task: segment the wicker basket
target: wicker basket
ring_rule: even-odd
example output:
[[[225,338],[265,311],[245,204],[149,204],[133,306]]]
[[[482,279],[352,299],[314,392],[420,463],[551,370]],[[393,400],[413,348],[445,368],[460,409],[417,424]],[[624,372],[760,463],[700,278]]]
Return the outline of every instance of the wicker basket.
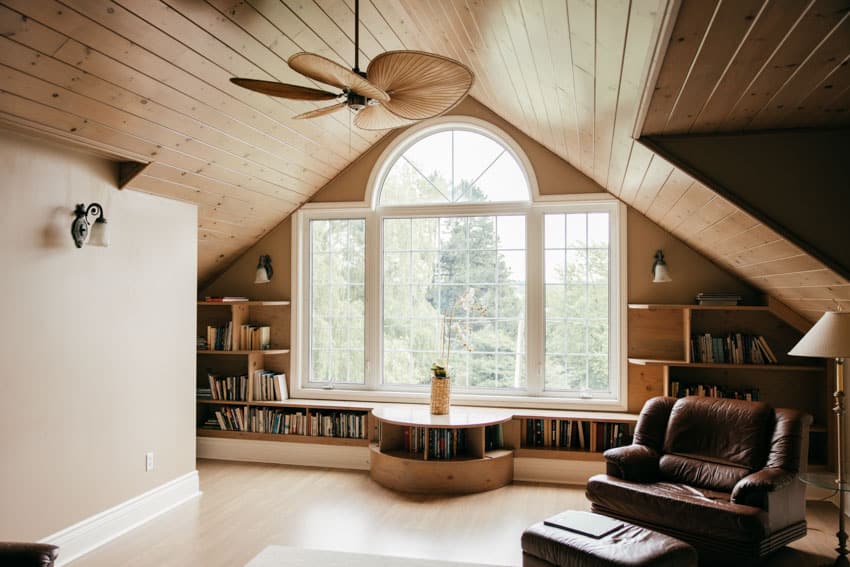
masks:
[[[451,385],[451,380],[448,378],[439,378],[432,376],[431,381],[431,414],[438,415],[444,415],[449,413]]]

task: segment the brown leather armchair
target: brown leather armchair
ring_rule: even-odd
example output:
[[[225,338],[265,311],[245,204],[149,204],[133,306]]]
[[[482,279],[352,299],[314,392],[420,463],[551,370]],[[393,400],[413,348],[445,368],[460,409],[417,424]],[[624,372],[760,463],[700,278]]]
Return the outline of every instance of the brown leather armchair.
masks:
[[[806,536],[805,489],[797,475],[805,470],[811,416],[795,410],[772,408],[765,403],[726,399],[690,397],[679,399],[658,396],[645,403],[636,427],[633,444],[606,451],[607,473],[594,476],[588,482],[586,494],[595,512],[622,519],[683,540],[697,548],[701,560],[741,563],[758,559],[796,539]]]
[[[20,542],[0,542],[0,565],[7,567],[52,567],[58,556],[59,547],[54,545],[47,544]]]

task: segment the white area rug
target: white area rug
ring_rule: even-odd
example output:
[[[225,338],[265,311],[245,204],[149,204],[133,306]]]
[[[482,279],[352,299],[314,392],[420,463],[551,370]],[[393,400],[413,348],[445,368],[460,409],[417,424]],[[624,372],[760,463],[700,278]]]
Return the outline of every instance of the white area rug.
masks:
[[[490,565],[390,556],[297,548],[284,546],[268,546],[248,563],[245,567],[300,567],[304,566],[317,567],[498,567]]]

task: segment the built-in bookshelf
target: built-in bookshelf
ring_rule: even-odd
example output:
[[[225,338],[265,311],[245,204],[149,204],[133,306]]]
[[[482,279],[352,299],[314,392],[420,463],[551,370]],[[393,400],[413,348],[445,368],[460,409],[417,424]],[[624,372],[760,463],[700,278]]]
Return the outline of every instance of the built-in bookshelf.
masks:
[[[199,437],[266,440],[367,446],[371,435],[369,408],[353,408],[344,403],[340,406],[323,404],[309,405],[288,399],[289,386],[287,381],[290,301],[238,301],[198,301],[197,432]]]
[[[826,465],[832,463],[831,398],[827,369],[821,360],[793,357],[786,354],[810,327],[810,323],[795,314],[782,304],[770,300],[766,305],[741,306],[731,305],[629,305],[628,316],[630,381],[639,375],[648,392],[676,397],[695,395],[765,401],[773,406],[799,409],[812,415],[814,419],[809,442],[809,464]]]
[[[213,400],[199,400],[200,427],[197,432],[199,437],[211,437],[241,439],[256,439],[278,441],[306,442],[368,446],[370,432],[369,410],[356,410],[328,407],[311,407],[293,402],[259,402],[223,404]]]
[[[519,424],[516,457],[559,459],[590,461],[604,461],[603,452],[608,449],[631,443],[638,415],[609,412],[542,412],[542,414],[516,415],[516,419]]]

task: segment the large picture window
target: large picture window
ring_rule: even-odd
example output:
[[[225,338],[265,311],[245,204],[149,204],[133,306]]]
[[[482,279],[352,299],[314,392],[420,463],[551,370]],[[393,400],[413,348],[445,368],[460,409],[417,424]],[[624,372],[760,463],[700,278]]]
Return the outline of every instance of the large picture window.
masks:
[[[503,404],[510,399],[622,408],[624,384],[620,353],[623,337],[620,322],[622,314],[621,204],[598,193],[587,199],[533,203],[529,172],[516,148],[486,128],[451,123],[424,130],[392,145],[376,169],[372,207],[306,207],[296,216],[295,237],[300,243],[298,296],[307,303],[298,311],[292,369],[302,378],[294,383],[295,392],[320,397],[329,387],[338,390],[332,395],[376,399],[417,399],[428,392],[431,365],[441,358],[441,344],[447,333],[451,336],[449,368],[455,399]],[[461,309],[459,299],[474,294],[477,309]],[[448,313],[454,318],[450,329],[443,324]]]
[[[470,216],[391,218],[383,219],[383,384],[424,384],[430,380],[428,369],[438,358],[443,314],[450,313],[464,293],[472,289],[483,311],[456,310],[455,340],[451,345],[449,362],[455,387],[484,389],[523,388],[526,383],[525,338],[525,277],[526,265],[524,216]]]

